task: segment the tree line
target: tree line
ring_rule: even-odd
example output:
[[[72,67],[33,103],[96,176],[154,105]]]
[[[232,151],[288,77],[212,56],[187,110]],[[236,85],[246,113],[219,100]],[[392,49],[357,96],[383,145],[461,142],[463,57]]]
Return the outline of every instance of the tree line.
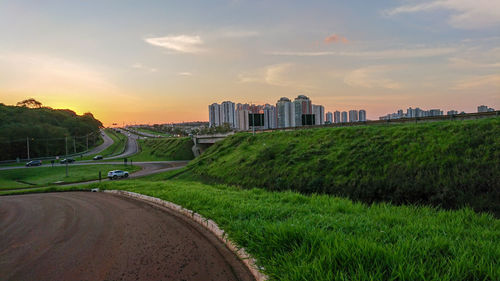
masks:
[[[85,113],[82,115],[77,115],[74,111],[67,109],[53,109],[49,107],[45,107],[39,102],[33,99],[29,99],[18,103],[16,106],[10,106],[0,103],[0,160],[12,160],[17,158],[24,159],[28,158],[28,144],[29,146],[29,158],[45,157],[59,155],[66,155],[67,151],[72,154],[75,151],[80,152],[86,150],[87,145],[92,146],[100,141],[99,129],[103,127],[102,123],[98,120],[90,113]]]

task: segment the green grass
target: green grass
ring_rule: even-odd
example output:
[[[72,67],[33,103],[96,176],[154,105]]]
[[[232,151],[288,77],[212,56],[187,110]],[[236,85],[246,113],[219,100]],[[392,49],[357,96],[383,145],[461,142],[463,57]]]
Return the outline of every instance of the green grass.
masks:
[[[426,204],[448,208],[458,208],[468,205],[478,211],[492,212],[500,216],[500,138],[500,117],[469,121],[448,121],[414,124],[346,127],[260,133],[254,136],[248,133],[238,133],[215,144],[188,165],[191,172],[203,178],[250,188],[259,187],[277,191],[294,190],[307,194],[324,193],[347,197],[369,203],[384,201],[396,204]]]
[[[187,138],[174,138],[144,139],[138,140],[141,152],[130,158],[134,161],[158,161],[181,160],[190,160],[194,158],[194,156],[191,149],[193,145],[192,139],[185,137]]]
[[[172,179],[168,181],[155,181],[180,172],[175,171],[161,177],[157,175],[139,180],[93,184],[88,188],[115,189],[128,190],[164,199],[183,206],[217,222],[237,244],[246,248],[258,261],[272,280],[500,280],[500,268],[498,264],[500,257],[500,221],[488,214],[478,214],[470,209],[451,211],[419,206],[394,206],[387,203],[376,203],[369,205],[327,195],[304,195],[292,191],[274,192],[256,188],[248,189],[215,184],[209,185],[188,179]]]
[[[125,146],[127,141],[127,137],[121,133],[115,132],[114,130],[110,129],[106,129],[105,132],[113,141],[114,143],[106,149],[102,151],[102,152],[98,154],[104,156],[104,157],[117,155],[121,153],[125,150]]]
[[[0,190],[20,188],[35,187],[50,185],[56,182],[61,181],[65,183],[79,182],[98,179],[98,174],[100,170],[102,173],[102,178],[106,178],[108,171],[113,170],[120,169],[129,171],[131,173],[140,170],[141,168],[137,166],[111,165],[76,165],[74,166],[70,164],[68,167],[69,175],[67,178],[65,172],[67,168],[63,165],[57,165],[53,167],[36,167],[7,170],[0,170]]]
[[[169,137],[172,136],[171,134],[159,132],[151,130],[144,128],[134,127],[133,129],[139,132],[141,132],[155,135],[155,136],[157,135],[165,137]]]

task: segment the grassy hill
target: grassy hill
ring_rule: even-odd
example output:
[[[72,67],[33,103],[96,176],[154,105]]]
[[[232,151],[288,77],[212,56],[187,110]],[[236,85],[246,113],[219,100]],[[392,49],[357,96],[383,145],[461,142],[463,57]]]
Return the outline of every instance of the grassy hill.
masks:
[[[141,149],[141,152],[131,158],[134,161],[157,161],[180,160],[190,160],[194,158],[193,153],[191,149],[194,144],[190,138],[186,137],[187,138],[173,138],[143,139],[139,140],[139,144]]]
[[[246,187],[261,187],[271,190],[293,190],[305,193],[322,193],[338,195],[365,202],[388,201],[397,204],[427,204],[448,208],[457,208],[468,205],[478,211],[488,211],[500,216],[500,121],[499,117],[479,120],[465,121],[449,121],[415,124],[367,126],[286,131],[257,134],[239,133],[217,143],[189,165],[190,172],[203,178]]]

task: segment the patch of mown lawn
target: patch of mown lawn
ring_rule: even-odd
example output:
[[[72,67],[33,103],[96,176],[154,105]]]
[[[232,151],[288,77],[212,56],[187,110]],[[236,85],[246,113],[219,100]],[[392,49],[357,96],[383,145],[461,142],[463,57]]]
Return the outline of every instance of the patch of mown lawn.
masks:
[[[131,173],[142,169],[138,166],[110,165],[105,164],[89,165],[70,165],[68,167],[68,177],[66,177],[66,167],[63,165],[59,165],[52,167],[39,167],[23,168],[7,170],[0,170],[0,190],[33,187],[37,187],[49,185],[53,185],[59,183],[69,183],[86,181],[98,179],[99,177],[99,171],[101,171],[102,178],[106,178],[108,171],[113,170],[125,170]]]

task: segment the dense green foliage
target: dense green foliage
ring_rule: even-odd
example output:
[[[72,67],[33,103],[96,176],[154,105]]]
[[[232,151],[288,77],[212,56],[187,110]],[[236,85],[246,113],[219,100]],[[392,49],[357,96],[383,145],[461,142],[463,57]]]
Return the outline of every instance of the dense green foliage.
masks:
[[[66,169],[65,165],[55,164],[55,167],[39,167],[23,168],[7,170],[0,170],[0,190],[19,188],[33,187],[50,185],[58,182],[62,182],[66,183],[86,181],[98,179],[99,171],[101,171],[103,180],[106,178],[108,171],[115,170],[125,170],[131,173],[141,169],[138,166],[110,165],[68,165],[68,177],[66,177]]]
[[[70,154],[75,151],[80,152],[86,150],[88,135],[89,146],[92,146],[99,141],[99,128],[103,126],[100,121],[95,119],[91,113],[86,113],[81,116],[70,110],[65,110],[53,109],[46,107],[36,108],[32,108],[17,106],[7,106],[0,103],[0,160],[12,160],[18,157],[22,159],[27,158],[27,138],[29,142],[30,157],[33,158],[66,154],[66,145]]]
[[[458,208],[466,204],[479,211],[488,211],[500,215],[500,117],[469,121],[449,121],[415,124],[346,127],[273,132],[257,134],[239,133],[217,143],[188,165],[193,173],[209,179],[245,187],[263,187],[270,190],[294,190],[304,193],[324,193],[347,197],[365,202],[388,201],[397,204],[429,204],[446,208]]]
[[[181,205],[217,222],[237,244],[244,247],[257,259],[258,263],[273,280],[500,280],[500,269],[497,264],[500,257],[500,245],[497,240],[500,235],[500,222],[491,216],[477,214],[469,209],[454,211],[437,210],[431,207],[395,206],[385,203],[375,203],[370,206],[327,195],[306,196],[295,192],[272,192],[261,189],[244,190],[226,185],[208,185],[187,179],[172,179],[168,181],[154,181],[150,178],[161,178],[157,175],[142,179],[89,185],[103,189],[123,189],[164,199]]]
[[[190,160],[194,158],[192,150],[193,143],[191,138],[185,137],[183,138],[171,138],[143,139],[139,140],[139,144],[141,152],[131,158],[134,161],[157,161],[180,160]]]

